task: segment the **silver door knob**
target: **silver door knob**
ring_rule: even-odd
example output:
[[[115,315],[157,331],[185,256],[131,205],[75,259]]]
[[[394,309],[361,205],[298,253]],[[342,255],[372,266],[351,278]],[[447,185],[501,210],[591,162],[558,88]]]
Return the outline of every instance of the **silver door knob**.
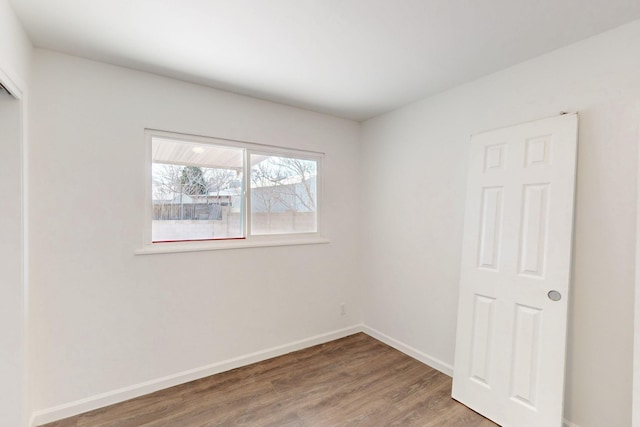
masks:
[[[560,292],[559,292],[555,290],[552,290],[548,292],[548,298],[553,301],[558,301],[560,300],[562,296],[561,296]]]

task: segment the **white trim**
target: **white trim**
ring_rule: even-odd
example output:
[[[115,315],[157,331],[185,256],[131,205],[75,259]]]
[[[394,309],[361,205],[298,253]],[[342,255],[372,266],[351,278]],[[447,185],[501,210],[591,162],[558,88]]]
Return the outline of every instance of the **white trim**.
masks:
[[[204,366],[180,372],[160,378],[121,388],[50,408],[34,412],[30,420],[31,427],[59,420],[113,404],[121,402],[170,387],[268,359],[316,345],[321,344],[351,335],[362,331],[362,324],[349,327],[304,339]]]
[[[271,237],[268,239],[236,239],[213,241],[201,241],[168,243],[158,243],[148,244],[141,248],[133,252],[137,255],[144,255],[166,253],[188,252],[201,251],[268,247],[282,246],[323,244],[330,243],[330,240],[322,237],[304,237],[297,235],[296,237],[288,238]]]
[[[271,155],[296,156],[301,156],[304,158],[315,159],[319,157],[324,157],[324,152],[301,149],[294,149],[273,145],[258,143],[250,141],[244,141],[219,137],[215,137],[192,134],[175,131],[169,131],[150,128],[145,128],[145,134],[155,137],[185,142],[194,142],[208,144],[234,147],[262,152]]]
[[[435,369],[449,376],[453,376],[453,365],[449,364],[422,352],[408,345],[386,335],[381,332],[367,326],[363,325],[363,332],[379,340],[401,352]]]
[[[243,165],[242,188],[242,204],[240,208],[240,212],[242,224],[242,232],[244,236],[251,236],[252,230],[250,217],[252,208],[250,193],[250,188],[251,184],[250,179],[250,152],[246,148],[243,152]]]
[[[21,425],[28,425],[29,397],[29,373],[28,366],[29,354],[27,333],[28,329],[28,226],[27,217],[28,213],[27,180],[28,176],[27,171],[28,160],[27,147],[27,98],[26,85],[20,80],[14,80],[0,66],[0,83],[19,104],[20,125],[20,134],[19,139],[21,164],[20,168],[21,178],[20,187],[21,215],[21,259],[22,322],[20,326],[21,332],[23,357],[22,374],[22,391]]]
[[[144,395],[170,387],[272,358],[362,332],[431,367],[451,377],[453,373],[453,366],[426,354],[379,331],[363,324],[359,324],[338,330],[256,352],[156,379],[93,396],[32,413],[28,425],[32,427],[56,421]],[[579,425],[563,418],[563,427],[579,427]]]
[[[633,363],[632,396],[632,427],[640,427],[640,151],[639,154],[638,165],[637,188],[636,215],[636,228],[635,232],[636,240],[635,284],[635,309],[634,332]],[[638,135],[638,140],[640,143],[640,135]]]
[[[18,98],[21,105],[21,145],[22,177],[21,181],[22,201],[22,274],[23,320],[24,336],[23,353],[25,358],[23,367],[24,375],[24,387],[25,401],[24,406],[23,423],[28,422],[28,415],[31,405],[31,396],[30,387],[31,385],[29,363],[30,357],[29,332],[29,322],[30,314],[29,310],[30,288],[29,265],[30,255],[28,241],[29,243],[29,224],[28,220],[29,216],[29,159],[28,150],[29,146],[28,139],[28,96],[27,92],[21,92]]]
[[[24,86],[23,84],[19,84],[9,77],[9,75],[0,68],[0,82],[9,92],[12,96],[19,100],[23,99],[23,91],[19,88]]]

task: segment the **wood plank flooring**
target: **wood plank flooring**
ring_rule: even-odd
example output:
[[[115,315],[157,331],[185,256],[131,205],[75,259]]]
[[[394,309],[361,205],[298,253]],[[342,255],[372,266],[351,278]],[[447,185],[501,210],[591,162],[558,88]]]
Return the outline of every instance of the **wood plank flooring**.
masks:
[[[45,427],[166,427],[263,426],[291,427],[340,426],[466,426],[489,427],[497,425],[450,398],[451,378],[364,334],[360,333],[348,337],[160,391],[151,394],[52,423]]]

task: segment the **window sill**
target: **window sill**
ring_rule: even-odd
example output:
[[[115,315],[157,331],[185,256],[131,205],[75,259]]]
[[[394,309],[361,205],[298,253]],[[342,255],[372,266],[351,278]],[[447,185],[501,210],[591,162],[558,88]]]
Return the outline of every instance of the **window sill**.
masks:
[[[263,239],[259,238],[235,240],[204,241],[200,242],[196,241],[192,242],[158,243],[148,244],[134,252],[135,255],[144,255],[168,253],[191,252],[217,250],[269,247],[299,245],[309,245],[330,243],[329,239],[322,237],[314,236],[312,237],[306,236],[304,237],[272,237]]]

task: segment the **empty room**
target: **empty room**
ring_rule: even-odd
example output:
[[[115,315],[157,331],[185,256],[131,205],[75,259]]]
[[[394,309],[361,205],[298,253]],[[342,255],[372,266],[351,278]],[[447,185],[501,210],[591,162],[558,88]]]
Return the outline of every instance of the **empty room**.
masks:
[[[4,189],[0,213],[0,322],[0,427],[317,426],[640,427],[640,282],[639,278],[640,4],[637,0],[525,0],[474,2],[459,0],[97,0],[0,0],[0,167]]]

